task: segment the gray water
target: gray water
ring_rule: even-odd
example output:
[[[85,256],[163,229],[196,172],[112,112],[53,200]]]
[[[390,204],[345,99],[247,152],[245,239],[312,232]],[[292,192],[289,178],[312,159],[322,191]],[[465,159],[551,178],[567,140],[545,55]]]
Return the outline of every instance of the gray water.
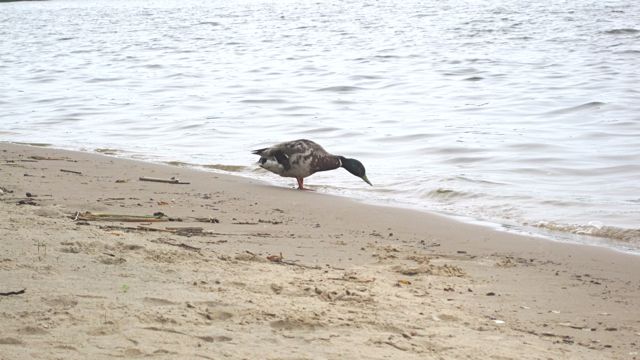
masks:
[[[283,1],[252,0],[238,1],[60,1],[0,3],[0,140],[45,143],[58,147],[114,153],[124,157],[203,165],[292,187],[295,181],[257,170],[249,150],[285,140],[310,137],[330,151],[363,161],[373,188],[342,170],[315,175],[306,182],[318,191],[485,220],[511,228],[561,234],[590,234],[598,237],[577,237],[572,240],[635,250],[640,249],[640,15],[639,1],[428,1],[406,0],[354,1],[347,0]]]

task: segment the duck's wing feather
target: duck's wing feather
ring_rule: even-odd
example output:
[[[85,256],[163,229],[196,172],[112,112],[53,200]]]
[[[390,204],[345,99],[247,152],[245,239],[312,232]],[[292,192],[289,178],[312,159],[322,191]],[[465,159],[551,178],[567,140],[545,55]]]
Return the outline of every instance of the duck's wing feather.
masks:
[[[252,153],[258,155],[266,157],[275,157],[275,153],[281,153],[289,157],[296,154],[315,153],[319,155],[328,155],[328,153],[318,144],[310,140],[304,139],[297,140],[280,143],[267,148],[260,149],[252,151]]]
[[[329,154],[318,144],[310,140],[304,139],[300,139],[296,140],[282,143],[275,146],[284,153],[289,156],[298,154],[300,155],[305,154],[309,154],[313,153],[322,156]]]
[[[276,173],[281,173],[290,170],[291,166],[289,159],[290,156],[296,154],[295,147],[290,147],[290,142],[278,144],[267,148],[254,150],[252,153],[260,156],[259,163],[262,167]]]
[[[266,156],[264,152],[262,153],[260,158],[258,161],[259,166],[265,169],[280,175],[282,176],[290,170],[291,166],[289,158],[280,151],[271,152],[269,156]]]
[[[306,177],[318,171],[322,171],[334,169],[340,166],[340,160],[335,156],[328,153],[318,144],[310,140],[302,139],[280,143],[267,148],[254,150],[253,153],[260,156],[259,163],[261,167],[278,174],[282,176],[301,177]]]
[[[291,167],[290,160],[289,162],[289,157],[283,153],[284,152],[277,150],[279,151],[276,151],[272,152],[273,157],[275,157],[276,161],[283,167],[285,171],[288,171]]]

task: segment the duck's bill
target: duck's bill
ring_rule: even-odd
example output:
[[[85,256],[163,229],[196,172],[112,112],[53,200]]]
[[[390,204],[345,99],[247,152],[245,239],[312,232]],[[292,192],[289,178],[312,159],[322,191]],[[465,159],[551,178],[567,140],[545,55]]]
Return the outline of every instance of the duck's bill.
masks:
[[[366,175],[365,175],[360,178],[371,186],[373,186],[371,182],[368,179]]]

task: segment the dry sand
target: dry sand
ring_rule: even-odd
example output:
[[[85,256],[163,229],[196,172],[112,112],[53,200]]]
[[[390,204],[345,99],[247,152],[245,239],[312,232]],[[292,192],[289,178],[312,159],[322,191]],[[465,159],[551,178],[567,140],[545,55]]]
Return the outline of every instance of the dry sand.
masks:
[[[0,240],[0,359],[104,359],[109,358],[224,359],[639,359],[640,343],[640,257],[592,247],[564,244],[494,231],[427,213],[361,204],[344,198],[265,185],[256,181],[178,167],[145,163],[92,154],[0,143]],[[83,212],[146,216],[160,211],[176,221],[140,222],[81,220]],[[184,185],[138,181],[141,176],[178,179],[191,183]]]

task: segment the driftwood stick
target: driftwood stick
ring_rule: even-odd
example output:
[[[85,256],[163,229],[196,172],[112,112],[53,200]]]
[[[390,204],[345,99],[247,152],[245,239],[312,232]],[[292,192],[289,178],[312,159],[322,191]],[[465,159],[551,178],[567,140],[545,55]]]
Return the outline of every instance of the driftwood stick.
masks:
[[[266,257],[270,262],[275,263],[292,266],[295,266],[310,269],[321,269],[320,267],[316,266],[312,266],[296,263],[298,262],[285,260],[281,252],[279,255],[271,255]],[[253,255],[253,254],[248,251],[245,252],[249,253]]]
[[[183,248],[187,250],[193,251],[197,251],[197,252],[201,250],[201,248],[196,247],[183,243],[177,243],[172,241],[168,239],[157,239],[155,242],[164,244]]]
[[[38,162],[38,160],[30,159],[4,159],[5,163],[25,162]]]
[[[317,270],[322,268],[319,266],[311,266],[303,264],[301,264],[291,261],[282,260],[278,262],[278,263],[286,265],[295,266],[309,269],[313,269]]]
[[[183,182],[176,178],[167,179],[148,177],[140,177],[139,179],[140,181],[157,182],[163,183],[178,184],[191,184],[188,182]]]
[[[163,222],[170,221],[170,219],[164,215],[155,215],[151,216],[143,215],[144,216],[136,215],[112,214],[95,214],[88,212],[78,213],[74,216],[74,220],[93,221],[102,221],[125,222]]]
[[[5,292],[0,292],[0,296],[6,296],[17,295],[24,294],[26,290],[27,289],[21,289],[21,290]]]
[[[107,230],[111,230],[132,231],[139,231],[160,232],[164,232],[173,233],[173,231],[148,227],[144,227],[140,226],[136,227],[118,226],[114,225],[108,225],[106,226],[99,226],[100,229]]]
[[[36,160],[66,160],[65,158],[57,157],[49,157],[45,156],[33,155],[34,156],[29,156],[29,159]]]
[[[166,230],[180,232],[203,233],[203,228],[201,227],[166,227]]]
[[[81,175],[82,173],[82,172],[71,170],[64,169],[60,169],[61,172],[71,173]]]

